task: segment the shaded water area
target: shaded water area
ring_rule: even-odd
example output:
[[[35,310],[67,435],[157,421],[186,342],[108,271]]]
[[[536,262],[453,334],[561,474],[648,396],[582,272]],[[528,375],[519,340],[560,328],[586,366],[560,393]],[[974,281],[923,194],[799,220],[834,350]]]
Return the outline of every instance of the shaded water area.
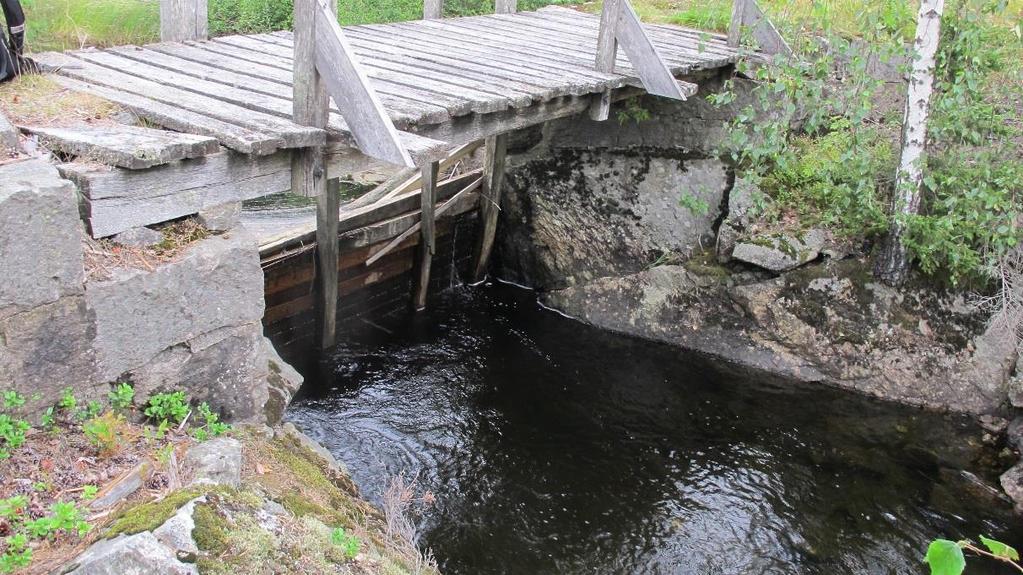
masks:
[[[446,574],[755,574],[926,573],[921,557],[930,538],[990,535],[1018,544],[1023,538],[1005,503],[965,469],[992,481],[979,467],[981,431],[969,421],[886,405],[843,392],[791,384],[727,370],[676,349],[604,333],[539,307],[532,292],[496,285],[450,292],[421,318],[351,336],[310,379],[306,392],[289,410],[288,418],[344,461],[366,497],[377,503],[390,477],[403,471],[436,496],[436,504],[423,514],[423,544],[433,549]],[[1007,572],[973,559],[968,574]]]

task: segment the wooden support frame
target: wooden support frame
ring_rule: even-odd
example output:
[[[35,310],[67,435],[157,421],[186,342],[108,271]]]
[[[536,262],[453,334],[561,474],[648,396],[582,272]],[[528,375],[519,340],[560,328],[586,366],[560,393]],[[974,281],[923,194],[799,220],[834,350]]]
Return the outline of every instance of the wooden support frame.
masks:
[[[422,177],[421,202],[419,257],[414,274],[415,283],[413,291],[412,310],[417,311],[425,310],[429,285],[432,262],[436,249],[435,207],[437,195],[437,185],[439,173],[439,162],[433,162],[422,167]]]
[[[631,64],[638,74],[646,91],[651,94],[683,101],[697,92],[697,85],[677,80],[666,63],[661,57],[644,29],[641,21],[628,0],[605,0],[602,12],[595,65],[598,71],[609,73],[613,72],[618,46],[622,48]],[[610,91],[597,96],[590,109],[590,118],[601,121],[608,119],[610,108]]]
[[[340,181],[332,178],[325,187],[325,192],[317,198],[317,223],[316,234],[317,244],[316,253],[317,275],[315,287],[316,291],[319,345],[320,349],[328,349],[336,345],[336,322],[338,302],[338,288],[339,220],[338,215],[340,204]]]
[[[208,7],[207,0],[160,0],[160,36],[161,42],[171,42],[208,39]]]
[[[751,30],[752,36],[759,50],[770,55],[781,54],[789,57],[793,52],[772,22],[766,16],[755,0],[734,0],[730,24],[728,32],[728,45],[734,47],[740,46],[743,27]]]
[[[504,133],[487,138],[486,143],[483,178],[483,188],[480,200],[480,218],[481,226],[479,238],[475,253],[475,262],[472,276],[473,282],[478,282],[484,279],[495,239],[500,206],[501,191],[504,179],[508,138],[508,134]]]
[[[515,13],[517,10],[517,0],[495,0],[495,13],[500,14],[504,14]]]

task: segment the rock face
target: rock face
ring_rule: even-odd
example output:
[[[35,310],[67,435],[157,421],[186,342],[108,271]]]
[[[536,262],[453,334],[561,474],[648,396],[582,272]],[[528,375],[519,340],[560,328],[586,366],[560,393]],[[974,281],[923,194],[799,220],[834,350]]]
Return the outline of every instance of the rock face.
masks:
[[[644,150],[619,151],[607,150],[592,151],[563,149],[551,151],[552,155],[526,162],[509,173],[502,200],[503,220],[510,223],[501,230],[498,260],[499,276],[540,289],[554,289],[585,282],[598,277],[636,272],[651,264],[663,254],[688,252],[713,242],[716,215],[729,184],[729,173],[722,161],[695,156],[682,151]],[[679,203],[685,195],[687,207]]]
[[[664,266],[623,277],[601,279],[590,284],[545,294],[545,304],[600,327],[665,342],[706,353],[730,362],[810,382],[818,382],[908,404],[978,414],[994,410],[1006,401],[1006,383],[1017,356],[1005,334],[985,331],[983,320],[954,298],[921,289],[900,292],[871,282],[867,265],[849,260],[798,270],[780,278],[735,285],[725,273],[698,273],[681,266]],[[921,331],[921,322],[934,327]]]
[[[152,533],[144,532],[129,536],[123,535],[113,539],[101,541],[91,547],[75,561],[74,566],[68,575],[199,575],[196,566],[180,562],[169,548],[160,543]]]

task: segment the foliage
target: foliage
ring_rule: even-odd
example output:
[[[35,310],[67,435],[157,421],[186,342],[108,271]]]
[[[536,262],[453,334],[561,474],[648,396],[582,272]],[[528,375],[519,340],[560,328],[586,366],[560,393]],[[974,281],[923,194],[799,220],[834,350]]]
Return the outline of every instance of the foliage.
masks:
[[[198,407],[198,413],[202,420],[202,424],[193,430],[193,437],[199,441],[204,441],[212,437],[216,437],[228,432],[232,427],[228,424],[221,422],[218,414],[212,411],[207,403],[203,402]]]
[[[945,539],[936,539],[930,543],[924,561],[929,565],[931,575],[960,575],[966,570],[966,557],[963,551],[969,551],[975,554],[1011,565],[1019,571],[1023,571],[1023,566],[1019,565],[1020,555],[1016,549],[1000,541],[981,535],[979,538],[984,548],[979,547],[969,540],[962,540],[957,542]]]
[[[695,195],[688,193],[684,193],[680,196],[679,205],[689,210],[692,214],[702,216],[709,213],[710,207],[707,201]]]
[[[144,414],[153,421],[159,422],[170,421],[180,423],[186,418],[190,410],[189,409],[187,397],[183,391],[176,392],[156,394],[149,398],[148,406],[144,409]]]
[[[90,527],[83,517],[83,512],[72,502],[57,502],[52,505],[49,514],[35,519],[29,519],[28,512],[29,499],[23,495],[6,499],[0,499],[0,517],[7,525],[7,534],[3,541],[3,551],[0,555],[0,573],[9,573],[28,566],[33,558],[29,541],[49,539],[59,534],[64,534],[82,537],[90,531]]]
[[[124,382],[119,383],[109,392],[108,397],[112,408],[119,411],[125,411],[131,408],[134,400],[135,391],[131,385]]]
[[[638,124],[651,119],[650,111],[643,107],[638,97],[634,97],[626,100],[619,105],[616,114],[617,119],[620,125],[624,125],[631,122]]]
[[[898,55],[913,21],[912,11],[900,2],[869,2],[856,20],[858,39],[835,34],[828,12],[821,12],[815,30],[826,35],[826,41],[809,42],[801,35],[792,39],[801,51],[796,59],[777,57],[768,65],[744,71],[758,81],[727,132],[722,149],[744,176],[760,183],[769,200],[762,217],[769,222],[823,226],[847,237],[874,240],[892,224],[887,212],[895,176],[901,116],[876,109],[883,83],[869,74],[873,60],[887,61]],[[1013,119],[1013,102],[1000,97],[994,79],[1018,53],[1002,25],[1001,5],[979,0],[958,0],[946,10],[939,53],[921,214],[905,218],[907,248],[923,273],[955,285],[965,283],[986,284],[996,263],[1023,238],[1018,218],[1023,204],[1023,164],[1016,145],[1023,132]],[[711,104],[737,106],[738,95],[730,89],[707,97]]]
[[[11,456],[12,450],[18,449],[24,444],[27,430],[31,427],[27,422],[7,412],[24,405],[25,399],[14,391],[6,391],[0,399],[0,438],[0,461],[7,459]]]
[[[61,398],[58,402],[57,407],[64,411],[69,413],[74,412],[78,404],[77,400],[73,393],[72,387],[68,387],[63,390]]]
[[[346,558],[350,560],[355,558],[358,554],[361,548],[361,542],[359,538],[352,534],[347,533],[345,529],[341,527],[336,527],[331,532],[331,543],[340,547]]]
[[[90,444],[97,448],[101,456],[106,457],[112,456],[119,452],[128,433],[128,425],[124,417],[110,410],[101,416],[94,417],[85,422],[83,426],[83,432]]]

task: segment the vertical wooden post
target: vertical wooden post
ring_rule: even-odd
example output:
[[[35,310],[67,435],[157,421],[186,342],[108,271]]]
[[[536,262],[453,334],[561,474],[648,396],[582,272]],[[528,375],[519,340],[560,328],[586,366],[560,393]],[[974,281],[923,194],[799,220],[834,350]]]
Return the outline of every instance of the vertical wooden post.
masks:
[[[741,39],[741,31],[745,18],[747,0],[734,0],[732,10],[731,19],[728,32],[727,44],[732,47],[739,47]]]
[[[472,277],[474,282],[481,281],[485,276],[491,252],[494,244],[500,207],[501,189],[503,185],[508,135],[507,133],[486,138],[483,179],[483,187],[480,199],[480,222],[481,230],[476,250],[475,264]]]
[[[435,212],[435,206],[437,198],[437,184],[439,173],[439,162],[432,162],[422,167],[422,175],[420,232],[419,259],[415,273],[415,282],[412,306],[415,311],[425,310],[433,256],[436,251]]]
[[[292,191],[298,195],[317,198],[317,262],[316,289],[317,315],[319,319],[318,342],[322,349],[333,347],[336,339],[338,224],[338,197],[336,187],[327,185],[326,163],[322,147],[308,147],[294,150],[292,160]],[[316,28],[317,0],[294,0],[294,62],[293,111],[294,121],[302,125],[325,128],[327,124],[329,100],[325,86],[316,68]],[[335,11],[336,3],[330,2]]]
[[[439,19],[443,17],[443,0],[424,0],[424,19]]]
[[[618,44],[615,33],[619,16],[619,3],[625,0],[604,0],[601,17],[596,55],[596,68],[598,72],[613,73],[618,49]],[[589,109],[589,116],[596,121],[603,121],[608,119],[610,111],[611,99],[611,90],[605,90],[592,104]]]
[[[495,0],[495,13],[499,14],[503,14],[514,13],[517,11],[517,0]]]
[[[208,36],[208,9],[207,0],[160,0],[160,36],[162,41],[206,40]]]

